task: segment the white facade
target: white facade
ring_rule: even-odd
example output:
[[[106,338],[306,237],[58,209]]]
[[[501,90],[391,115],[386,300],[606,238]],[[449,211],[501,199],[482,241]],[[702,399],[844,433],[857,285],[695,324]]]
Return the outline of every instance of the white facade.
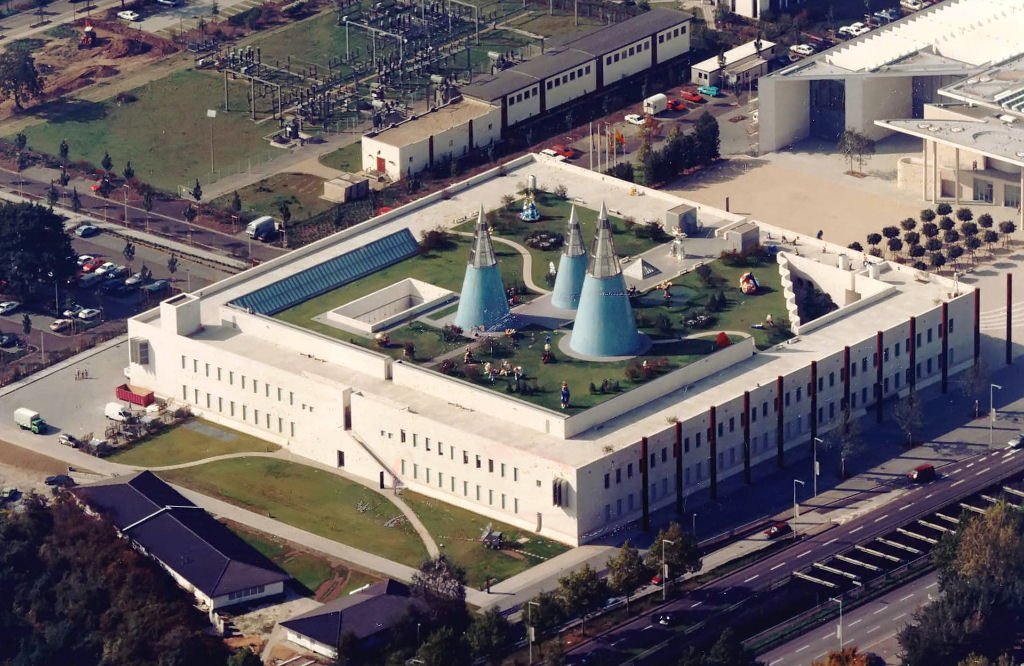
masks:
[[[572,101],[597,90],[597,75],[596,60],[595,60],[561,72],[545,80],[545,100],[547,108],[553,108]]]
[[[147,354],[132,354],[131,383],[190,406],[199,416],[280,444],[300,455],[386,485],[397,482],[416,491],[566,543],[578,544],[641,514],[645,492],[652,510],[676,501],[675,420],[681,424],[682,488],[688,494],[708,485],[712,462],[707,432],[712,407],[717,419],[717,481],[744,472],[742,410],[745,391],[750,397],[751,463],[775,458],[778,448],[777,377],[783,377],[783,448],[806,447],[811,426],[807,387],[811,363],[818,365],[818,434],[836,425],[842,410],[844,347],[850,346],[850,407],[857,414],[874,404],[876,332],[883,331],[884,397],[908,391],[909,317],[917,316],[916,377],[918,387],[941,380],[942,339],[938,332],[943,304],[948,308],[950,373],[972,361],[972,294],[955,292],[952,282],[892,264],[854,270],[802,259],[784,263],[783,283],[792,275],[810,277],[843,308],[800,329],[798,340],[756,353],[750,341],[739,343],[572,417],[494,392],[231,305],[229,301],[409,224],[451,224],[451,214],[437,211],[451,203],[435,194],[211,286],[194,296],[180,296],[128,321],[132,350],[145,345]],[[497,207],[502,190],[489,184],[516,181],[495,170],[452,188],[461,198],[492,197],[484,206]],[[599,179],[607,195],[627,197],[627,184],[563,163],[543,162],[569,180]],[[643,204],[664,199],[665,211],[685,202],[653,191]],[[648,441],[648,484],[642,485],[641,446]],[[505,167],[530,169],[534,156]],[[828,262],[844,250],[835,247]]]
[[[768,72],[768,60],[774,59],[776,43],[762,39],[759,50],[755,40],[726,51],[723,55],[725,63],[724,73],[717,56],[705,60],[692,66],[691,71],[691,81],[697,85],[718,86],[727,78],[726,82],[732,85],[741,84],[746,85],[750,79],[756,79]]]
[[[333,647],[310,638],[291,629],[286,629],[286,640],[287,640],[303,648],[332,660],[337,659],[337,647]]]

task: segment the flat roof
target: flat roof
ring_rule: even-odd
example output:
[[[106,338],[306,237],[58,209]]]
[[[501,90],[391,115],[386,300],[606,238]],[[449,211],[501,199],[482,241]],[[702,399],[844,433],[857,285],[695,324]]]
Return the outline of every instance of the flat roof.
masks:
[[[474,100],[461,99],[390,127],[379,130],[374,134],[367,134],[369,137],[390,145],[403,146],[423,140],[438,133],[464,124],[471,120],[482,117],[493,111],[494,107],[488,104]]]
[[[601,56],[633,43],[645,37],[693,20],[692,15],[675,10],[663,8],[653,8],[623,22],[603,27],[566,42],[574,48],[590,53],[595,56]]]
[[[1018,57],[1002,63],[981,73],[969,76],[940,90],[940,94],[963,102],[979,105],[1024,117],[1024,57]]]
[[[1024,126],[1003,122],[997,118],[990,117],[975,119],[903,119],[874,121],[876,125],[905,134],[941,143],[954,147],[963,148],[1019,166],[1024,168]]]
[[[958,68],[965,74],[978,67],[1000,62],[1024,53],[1024,4],[1017,0],[946,0],[803,60],[793,66],[782,69],[772,76],[845,74],[875,72],[901,65],[906,69],[936,68],[935,74],[942,74],[945,69]],[[920,56],[928,57],[911,62]]]
[[[747,58],[757,55],[758,50],[755,46],[755,40],[736,47],[725,52],[726,68]],[[711,72],[719,70],[718,57],[714,56],[703,61],[693,66],[694,69]],[[772,48],[777,44],[767,40],[762,40],[760,51],[763,52]]]
[[[516,183],[534,174],[540,183],[571,183],[573,194],[588,208],[596,208],[604,198],[613,214],[641,219],[663,219],[666,211],[688,203],[697,208],[705,231],[747,220],[743,217],[700,205],[662,191],[645,189],[645,196],[628,196],[632,185],[586,169],[533,154],[505,167],[505,177],[487,177],[463,189],[456,185],[453,197],[396,210],[387,222],[344,232],[279,258],[197,292],[205,330],[189,336],[193,340],[325,385],[349,387],[382,403],[419,413],[480,439],[514,447],[544,459],[578,468],[606,456],[605,446],[616,448],[636,442],[640,436],[663,429],[668,417],[684,419],[706,412],[709,407],[737,397],[754,385],[775,381],[776,376],[789,374],[887,326],[906,321],[909,316],[926,312],[953,290],[951,280],[928,274],[924,283],[918,271],[889,263],[877,279],[891,290],[885,298],[863,309],[854,309],[782,345],[764,351],[678,391],[674,391],[566,440],[508,420],[494,428],[495,413],[482,420],[479,412],[450,403],[442,394],[414,389],[305,355],[302,349],[245,333],[222,324],[221,306],[238,297],[405,227],[415,235],[438,225],[450,226],[475,216],[481,203],[487,209],[501,207],[501,198]],[[848,249],[801,236],[801,255],[833,268],[838,254]],[[751,221],[763,234],[800,236],[791,232]],[[303,333],[342,345],[346,344],[297,326]],[[149,311],[136,318],[153,324],[159,315]],[[268,318],[268,325],[290,326],[286,323]],[[857,279],[866,274],[862,266]]]

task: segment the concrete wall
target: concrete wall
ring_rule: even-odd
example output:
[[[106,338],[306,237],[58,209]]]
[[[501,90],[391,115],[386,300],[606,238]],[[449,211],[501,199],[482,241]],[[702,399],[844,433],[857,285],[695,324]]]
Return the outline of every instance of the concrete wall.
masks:
[[[809,80],[789,80],[777,75],[762,78],[759,82],[759,151],[764,152],[776,151],[808,136],[810,123],[809,114],[810,95]]]
[[[286,629],[286,639],[291,642],[303,648],[333,660],[337,658],[337,649],[311,639],[290,629]]]
[[[846,127],[863,133],[873,140],[879,140],[893,133],[877,125],[873,122],[880,119],[912,117],[912,77],[884,77],[854,76],[846,79],[846,92],[845,99]]]

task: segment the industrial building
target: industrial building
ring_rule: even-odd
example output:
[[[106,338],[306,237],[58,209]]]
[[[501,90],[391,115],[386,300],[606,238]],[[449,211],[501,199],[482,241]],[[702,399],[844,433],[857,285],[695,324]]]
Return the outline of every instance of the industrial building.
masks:
[[[576,216],[593,220],[603,198],[614,216],[663,221],[669,230],[682,221],[691,234],[628,259],[626,272],[598,222],[576,311],[547,304],[548,294],[511,308],[510,317],[521,317],[533,307],[575,323],[587,355],[636,351],[606,348],[619,334],[600,333],[601,317],[585,323],[587,309],[613,313],[616,328],[636,330],[622,310],[624,288],[650,289],[661,280],[715,261],[721,252],[796,234],[539,155],[529,155],[450,187],[446,197],[436,193],[191,294],[180,294],[129,320],[130,381],[215,422],[282,445],[291,452],[388,486],[400,486],[574,546],[667,506],[680,510],[685,496],[701,490],[717,495],[720,482],[733,476],[755,484],[757,464],[786,464],[787,456],[809,452],[812,440],[838,425],[847,406],[855,416],[868,413],[914,388],[937,383],[946,389],[951,375],[973,364],[979,350],[978,293],[948,279],[800,236],[799,249],[778,245],[778,263],[757,270],[778,272],[786,310],[765,313],[787,322],[793,337],[761,350],[740,331],[735,343],[586,409],[560,411],[362,346],[275,318],[274,314],[415,255],[421,231],[480,219],[480,209],[497,210],[518,181],[570,183],[577,201]],[[394,328],[412,320],[434,327],[422,312],[452,307],[445,292],[413,297],[401,281],[374,293],[374,317]],[[813,319],[801,312],[796,294],[811,287],[829,296],[837,308]],[[476,249],[467,271],[491,265],[478,222]],[[565,326],[552,331],[559,354],[578,354]],[[563,256],[580,256],[580,241],[571,232]],[[576,287],[564,287],[571,306]],[[365,318],[366,307],[345,316]],[[488,332],[466,331],[469,341]],[[493,326],[501,336],[504,319]]]
[[[845,129],[853,129],[875,140],[888,136],[894,129],[875,121],[896,118],[924,118],[924,106],[941,102],[941,89],[1024,53],[1024,5],[1017,0],[946,0],[763,77],[760,81],[759,139],[761,152],[775,151],[809,137],[835,142]]]
[[[743,44],[724,52],[723,57],[726,66],[722,67],[717,56],[709,58],[691,67],[691,82],[701,86],[721,86],[725,84],[731,87],[748,88],[753,82],[768,73],[769,63],[776,55],[776,43],[761,39],[760,43],[753,41]]]
[[[690,52],[690,15],[674,10],[655,8],[622,22],[564,38],[552,40],[541,55],[491,76],[480,78],[461,89],[461,97],[444,106],[384,129],[368,133],[363,139],[363,170],[397,180],[445,159],[456,158],[501,138],[508,129],[525,120],[539,116]]]

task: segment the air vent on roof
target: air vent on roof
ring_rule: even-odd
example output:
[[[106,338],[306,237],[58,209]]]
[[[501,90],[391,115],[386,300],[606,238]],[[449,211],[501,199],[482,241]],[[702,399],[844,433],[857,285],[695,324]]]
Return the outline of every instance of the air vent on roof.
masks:
[[[1018,151],[1014,154],[1016,154],[1016,156],[1020,158],[1024,158],[1024,151]]]
[[[986,75],[979,77],[979,81],[983,83],[991,82],[992,80],[991,76]]]
[[[1007,114],[1003,114],[998,117],[999,120],[1005,123],[1014,123],[1018,119],[1014,116]]]
[[[958,133],[963,132],[963,128],[961,127],[953,127],[949,130],[953,133]]]
[[[932,132],[936,132],[940,131],[941,128],[936,126],[929,126],[928,130]]]
[[[932,126],[928,123],[920,123],[916,126],[920,129],[928,129]]]

